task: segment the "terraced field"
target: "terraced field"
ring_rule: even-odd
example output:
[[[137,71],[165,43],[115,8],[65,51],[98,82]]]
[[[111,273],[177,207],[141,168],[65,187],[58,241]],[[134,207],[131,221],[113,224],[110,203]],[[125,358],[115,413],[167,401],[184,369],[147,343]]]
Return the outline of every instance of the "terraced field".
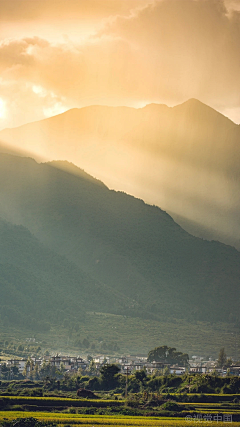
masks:
[[[75,427],[79,426],[83,427],[96,426],[100,427],[109,426],[107,427],[116,426],[123,426],[121,427],[130,426],[139,427],[148,426],[171,427],[183,427],[195,425],[209,425],[223,427],[234,425],[234,427],[240,427],[240,422],[233,423],[229,422],[211,421],[200,421],[200,419],[196,422],[193,418],[188,420],[179,418],[163,417],[160,418],[156,417],[147,417],[107,416],[91,416],[71,414],[65,414],[41,412],[28,412],[4,411],[0,413],[0,422],[4,420],[13,420],[19,418],[26,418],[33,417],[43,421],[55,421],[59,426],[72,425]]]
[[[32,417],[41,421],[55,422],[59,426],[97,426],[101,427],[108,426],[148,426],[171,427],[178,427],[198,425],[208,426],[210,425],[222,427],[231,426],[240,427],[240,407],[238,403],[234,403],[234,400],[238,400],[239,395],[218,395],[204,395],[208,398],[213,398],[217,401],[208,403],[198,402],[178,402],[180,409],[180,413],[174,413],[169,411],[161,412],[161,407],[150,408],[146,410],[146,417],[139,414],[133,416],[127,415],[122,415],[121,411],[127,411],[132,409],[126,406],[124,400],[105,400],[100,399],[96,400],[43,397],[5,396],[1,396],[0,401],[0,422],[8,420],[15,420],[19,418],[28,418]],[[112,415],[98,413],[94,415],[91,413],[83,413],[85,409],[100,411],[110,411],[113,409],[120,412]],[[196,396],[196,401],[200,395]]]

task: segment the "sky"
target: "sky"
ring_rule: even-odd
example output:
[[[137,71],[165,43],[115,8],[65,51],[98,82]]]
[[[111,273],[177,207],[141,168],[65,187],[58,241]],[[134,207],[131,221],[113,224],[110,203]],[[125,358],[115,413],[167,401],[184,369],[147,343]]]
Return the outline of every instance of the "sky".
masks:
[[[190,98],[196,98],[221,112],[235,122],[240,124],[240,0],[26,0],[0,0],[0,129],[17,126],[33,121],[59,114],[71,108],[96,104],[117,106],[124,105],[139,108],[150,103],[162,103],[171,106],[182,103]]]

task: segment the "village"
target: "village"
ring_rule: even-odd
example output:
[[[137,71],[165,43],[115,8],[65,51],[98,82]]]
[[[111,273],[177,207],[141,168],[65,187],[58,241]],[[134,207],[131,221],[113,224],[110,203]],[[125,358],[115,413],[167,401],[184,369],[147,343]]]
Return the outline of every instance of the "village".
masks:
[[[214,374],[220,376],[232,375],[236,376],[240,376],[240,364],[233,364],[227,368],[225,367],[219,368],[216,360],[210,359],[206,361],[202,357],[194,356],[189,360],[188,366],[184,366],[172,365],[163,361],[157,361],[148,362],[147,357],[133,356],[114,357],[103,355],[93,357],[89,356],[85,359],[79,356],[69,356],[58,354],[54,355],[46,355],[41,357],[13,358],[5,360],[2,359],[0,365],[0,379],[4,379],[11,380],[16,378],[20,375],[22,378],[33,379],[40,373],[42,369],[48,367],[54,376],[63,376],[64,374],[73,375],[78,373],[82,375],[99,375],[100,368],[105,365],[111,364],[115,364],[119,367],[122,374],[130,375],[138,371],[144,370],[149,375],[184,375],[185,373],[194,374]]]

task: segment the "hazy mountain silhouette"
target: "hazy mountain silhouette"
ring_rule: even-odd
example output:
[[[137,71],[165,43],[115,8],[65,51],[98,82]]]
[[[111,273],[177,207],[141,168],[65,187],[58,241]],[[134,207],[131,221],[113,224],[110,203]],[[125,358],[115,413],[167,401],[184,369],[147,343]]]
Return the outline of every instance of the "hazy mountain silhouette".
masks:
[[[51,160],[67,160],[83,168],[89,173],[103,181],[111,188],[121,190],[159,206],[168,212],[191,233],[210,239],[215,238],[240,248],[240,226],[239,221],[240,197],[239,171],[240,157],[240,127],[218,112],[195,99],[192,99],[171,109],[165,105],[152,104],[140,109],[121,107],[94,106],[70,110],[65,113],[48,119],[0,132],[0,140],[20,147],[46,157]]]
[[[46,288],[48,282],[50,292],[59,292],[60,296],[54,307],[61,304],[61,295],[66,295],[64,310],[70,311],[80,301],[87,308],[134,316],[165,318],[184,318],[188,320],[201,320],[220,321],[237,320],[239,311],[239,296],[240,253],[232,247],[216,242],[209,242],[192,236],[186,232],[165,212],[155,206],[149,206],[142,201],[126,194],[108,189],[105,185],[67,163],[38,164],[33,159],[0,154],[0,217],[28,228],[35,237],[21,227],[7,228],[6,238],[2,239],[1,262],[13,264],[17,268],[35,275],[44,285],[37,283],[36,287],[44,289],[44,295],[49,292]],[[14,247],[14,236],[7,251],[8,235],[10,231],[17,236],[16,242],[22,241]],[[18,245],[22,253],[15,252]],[[72,310],[75,317],[77,308]],[[6,260],[6,253],[10,255]]]

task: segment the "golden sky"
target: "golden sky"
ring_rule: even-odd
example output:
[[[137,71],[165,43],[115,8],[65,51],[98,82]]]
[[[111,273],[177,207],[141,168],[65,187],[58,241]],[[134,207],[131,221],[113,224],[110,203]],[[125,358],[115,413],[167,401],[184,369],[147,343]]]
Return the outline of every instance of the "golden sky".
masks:
[[[190,98],[196,98],[209,105],[231,118],[235,122],[240,123],[240,0],[156,0],[0,0],[0,128],[11,127],[57,114],[71,108],[95,104],[110,105],[123,105],[139,107],[151,102],[164,103],[170,106],[183,102]]]

